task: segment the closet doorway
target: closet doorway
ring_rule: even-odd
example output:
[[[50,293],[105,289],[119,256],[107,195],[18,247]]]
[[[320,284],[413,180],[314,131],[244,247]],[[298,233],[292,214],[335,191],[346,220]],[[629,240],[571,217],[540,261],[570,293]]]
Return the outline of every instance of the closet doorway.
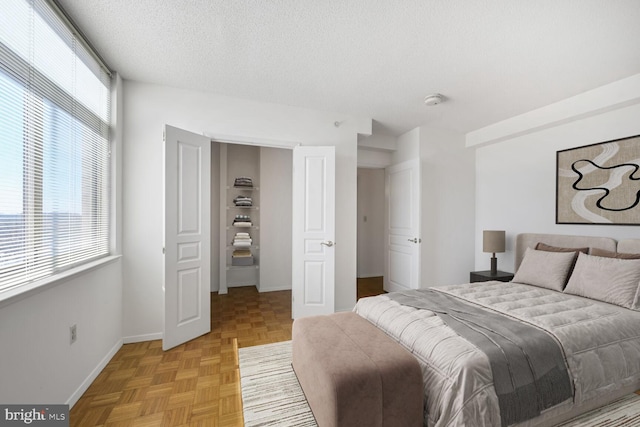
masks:
[[[218,265],[218,276],[212,276],[212,290],[225,294],[230,287],[255,286],[259,292],[292,290],[292,150],[251,145],[213,142],[218,148],[212,166],[217,166],[218,182],[218,198],[214,193],[212,198],[217,200],[218,222],[212,225],[212,247],[218,244],[218,258],[211,263]]]
[[[385,254],[385,244],[384,231],[386,226],[385,215],[385,169],[379,168],[367,168],[359,167],[357,171],[357,273],[358,279],[378,278],[384,276]]]
[[[261,292],[291,289],[293,318],[334,312],[335,263],[335,146],[302,146],[288,142],[244,141],[221,140],[165,125],[164,166],[164,237],[166,250],[164,262],[164,317],[163,346],[165,350],[209,331],[210,309],[209,292],[226,293],[228,288],[227,269],[233,267],[246,268],[250,273],[239,275],[231,286],[255,286]],[[231,168],[226,158],[231,144],[258,150],[258,169],[246,170],[232,162]],[[227,212],[238,207],[253,209],[251,221],[241,216],[253,231],[244,231],[238,236],[233,222],[240,213]],[[242,246],[251,258],[245,265],[235,265],[232,260],[236,237],[250,244]],[[245,172],[260,176],[259,180],[239,189],[232,182],[249,182]],[[233,196],[232,191],[241,191],[240,196]],[[217,280],[224,274],[224,282]],[[259,206],[253,206],[254,197]],[[235,200],[243,201],[239,207]]]

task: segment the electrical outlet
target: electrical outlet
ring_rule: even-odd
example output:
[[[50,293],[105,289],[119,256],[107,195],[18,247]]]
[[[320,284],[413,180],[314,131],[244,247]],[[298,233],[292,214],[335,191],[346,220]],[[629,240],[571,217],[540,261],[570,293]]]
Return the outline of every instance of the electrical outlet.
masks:
[[[77,337],[77,328],[75,324],[70,327],[70,344],[72,344],[76,341]]]

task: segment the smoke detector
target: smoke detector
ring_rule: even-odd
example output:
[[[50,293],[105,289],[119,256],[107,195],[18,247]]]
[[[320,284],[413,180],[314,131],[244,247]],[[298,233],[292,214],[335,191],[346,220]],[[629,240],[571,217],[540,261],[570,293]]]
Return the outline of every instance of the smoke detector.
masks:
[[[439,104],[443,102],[445,100],[444,99],[443,95],[436,93],[435,94],[431,94],[425,97],[424,102],[427,106],[434,106]]]

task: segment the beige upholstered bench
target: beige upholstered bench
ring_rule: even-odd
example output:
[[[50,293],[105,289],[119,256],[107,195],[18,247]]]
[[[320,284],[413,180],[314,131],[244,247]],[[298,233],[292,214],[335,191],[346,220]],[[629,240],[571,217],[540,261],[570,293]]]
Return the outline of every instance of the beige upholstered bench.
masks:
[[[383,332],[355,313],[339,313],[326,316],[319,316],[296,319],[293,325],[292,342],[292,364],[319,427],[393,426],[406,427],[423,426],[423,387],[421,370],[416,359],[407,351]]]

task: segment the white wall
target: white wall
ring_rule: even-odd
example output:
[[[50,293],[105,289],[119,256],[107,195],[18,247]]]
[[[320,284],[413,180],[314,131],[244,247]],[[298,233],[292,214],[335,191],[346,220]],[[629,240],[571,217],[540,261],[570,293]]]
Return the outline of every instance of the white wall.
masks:
[[[385,169],[358,168],[358,179],[357,195],[358,201],[357,208],[358,212],[357,247],[357,271],[358,277],[375,277],[384,275],[384,265],[385,241],[384,237],[385,223]]]
[[[422,268],[421,287],[469,282],[469,273],[474,266],[475,192],[475,151],[465,147],[464,135],[444,130],[421,127],[419,131],[422,184],[422,215],[421,228],[422,241],[421,252]]]
[[[78,275],[71,279],[63,280],[41,292],[0,308],[0,334],[1,352],[0,375],[0,402],[7,404],[42,403],[74,404],[122,344],[122,309],[121,264],[119,259],[106,265]],[[70,344],[70,327],[77,324],[77,342]]]
[[[396,150],[397,146],[397,138],[393,136],[381,134],[373,134],[369,135],[358,135],[358,147],[361,148],[377,150],[388,151],[392,151]]]
[[[475,266],[479,271],[489,269],[489,255],[481,252],[483,229],[504,229],[507,233],[506,253],[498,255],[498,268],[507,271],[513,271],[515,237],[517,233],[528,232],[609,236],[617,239],[626,238],[640,238],[640,229],[636,226],[588,225],[555,225],[556,165],[556,151],[640,134],[640,105],[636,104],[523,135],[477,149],[476,158],[476,173],[477,191],[476,195]],[[579,101],[580,97],[573,97],[572,103]]]
[[[357,166],[365,168],[384,168],[392,164],[392,151],[387,151],[375,149],[371,149],[360,146],[357,151],[358,161]]]
[[[416,128],[398,137],[397,142],[396,149],[392,154],[392,164],[395,165],[411,159],[420,158],[420,128]]]
[[[259,288],[260,292],[291,289],[292,279],[292,265],[291,261],[292,243],[292,150],[261,147],[260,152],[260,274]]]
[[[162,132],[164,124],[168,124],[197,133],[237,136],[259,140],[269,139],[309,145],[334,145],[336,149],[336,182],[340,183],[336,196],[336,239],[340,239],[336,249],[336,310],[350,310],[355,303],[356,251],[356,189],[357,133],[370,130],[371,120],[349,117],[338,113],[324,112],[226,97],[213,94],[129,81],[125,81],[124,92],[126,118],[124,132],[125,145],[124,180],[124,336],[127,341],[159,338],[162,331],[163,307],[162,282],[163,278],[162,233]],[[336,121],[342,124],[338,127],[333,126]]]

